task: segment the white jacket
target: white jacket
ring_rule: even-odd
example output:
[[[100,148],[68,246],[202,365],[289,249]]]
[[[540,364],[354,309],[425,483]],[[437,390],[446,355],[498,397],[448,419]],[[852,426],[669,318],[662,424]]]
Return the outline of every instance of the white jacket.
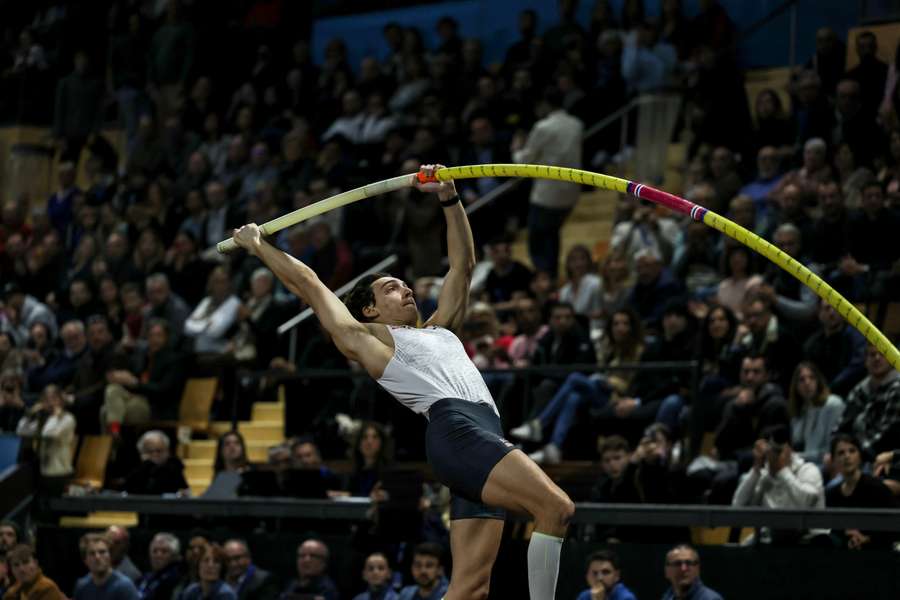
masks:
[[[733,506],[759,506],[782,509],[791,508],[825,508],[825,502],[823,481],[819,469],[815,464],[804,461],[798,454],[791,454],[791,464],[774,475],[769,474],[768,466],[758,469],[752,469],[742,477],[733,497]]]

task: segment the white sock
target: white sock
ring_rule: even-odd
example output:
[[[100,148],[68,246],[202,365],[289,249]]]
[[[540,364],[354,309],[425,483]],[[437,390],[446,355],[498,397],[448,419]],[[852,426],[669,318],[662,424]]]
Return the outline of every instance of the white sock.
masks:
[[[532,532],[527,554],[529,587],[531,600],[554,600],[558,576],[561,550],[563,539],[538,532]]]

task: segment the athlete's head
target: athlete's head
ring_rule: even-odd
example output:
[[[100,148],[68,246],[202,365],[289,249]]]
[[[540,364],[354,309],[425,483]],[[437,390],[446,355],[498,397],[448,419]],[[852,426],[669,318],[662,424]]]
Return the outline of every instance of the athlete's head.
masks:
[[[419,587],[428,590],[433,589],[438,583],[443,575],[442,557],[443,551],[440,545],[429,542],[424,542],[415,547],[411,571],[414,580]]]
[[[386,324],[415,326],[419,319],[419,315],[413,292],[403,281],[385,273],[375,273],[361,278],[346,296],[344,302],[354,318],[361,322],[369,322]]]

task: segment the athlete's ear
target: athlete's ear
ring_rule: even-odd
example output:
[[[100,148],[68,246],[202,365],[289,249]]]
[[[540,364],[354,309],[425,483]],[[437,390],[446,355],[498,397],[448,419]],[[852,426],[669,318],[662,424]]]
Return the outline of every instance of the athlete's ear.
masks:
[[[371,319],[377,318],[379,314],[378,310],[376,309],[374,304],[366,306],[362,309],[362,313],[366,318]]]

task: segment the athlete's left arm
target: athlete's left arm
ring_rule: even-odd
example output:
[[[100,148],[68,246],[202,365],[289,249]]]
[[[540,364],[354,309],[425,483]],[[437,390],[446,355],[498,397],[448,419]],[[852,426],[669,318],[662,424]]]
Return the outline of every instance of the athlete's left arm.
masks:
[[[463,204],[459,201],[443,208],[447,224],[447,237],[449,268],[439,295],[437,310],[425,324],[443,327],[455,331],[459,329],[465,319],[472,275],[476,261],[473,236]],[[458,196],[452,180],[444,183],[436,183],[416,184],[420,190],[437,192],[438,198],[443,204]],[[427,176],[442,167],[427,165],[422,169]]]

